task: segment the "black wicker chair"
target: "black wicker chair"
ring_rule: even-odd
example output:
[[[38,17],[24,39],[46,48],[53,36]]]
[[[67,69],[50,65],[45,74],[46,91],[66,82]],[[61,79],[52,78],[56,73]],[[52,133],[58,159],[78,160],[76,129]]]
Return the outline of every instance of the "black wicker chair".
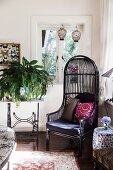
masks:
[[[93,130],[97,126],[98,122],[98,114],[99,86],[99,74],[98,69],[94,61],[86,56],[79,55],[71,58],[67,63],[64,69],[64,74],[63,97],[63,101],[61,106],[57,111],[50,113],[47,114],[46,133],[46,149],[49,150],[50,135],[51,133],[65,137],[69,138],[73,140],[78,140],[79,144],[79,156],[82,156],[82,147],[83,141],[88,134],[92,134]],[[77,108],[80,104],[80,103],[84,104],[85,103],[92,103],[93,105],[90,111],[88,109],[88,113],[86,117],[79,118],[81,117],[75,113],[77,112]]]

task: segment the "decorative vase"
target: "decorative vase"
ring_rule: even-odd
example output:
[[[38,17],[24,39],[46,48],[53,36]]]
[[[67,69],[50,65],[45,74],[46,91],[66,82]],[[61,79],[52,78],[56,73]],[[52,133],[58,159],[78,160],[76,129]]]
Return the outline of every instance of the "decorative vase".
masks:
[[[104,129],[107,130],[109,127],[110,122],[111,124],[111,118],[107,116],[104,116],[101,121],[102,121]]]
[[[104,125],[104,130],[108,130],[109,127],[109,123],[104,123],[103,127]]]

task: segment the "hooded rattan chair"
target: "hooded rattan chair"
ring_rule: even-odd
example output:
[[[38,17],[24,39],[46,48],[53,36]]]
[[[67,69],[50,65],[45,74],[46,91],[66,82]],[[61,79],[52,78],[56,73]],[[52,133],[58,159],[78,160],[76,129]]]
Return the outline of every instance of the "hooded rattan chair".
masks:
[[[69,138],[73,140],[78,140],[79,146],[79,156],[82,156],[82,150],[83,140],[92,133],[95,127],[97,127],[98,121],[98,111],[99,89],[99,74],[98,69],[94,61],[86,56],[79,55],[73,57],[69,59],[64,69],[64,74],[63,95],[63,99],[61,107],[56,111],[51,113],[47,113],[46,134],[46,149],[49,150],[50,136],[50,134],[54,134]]]

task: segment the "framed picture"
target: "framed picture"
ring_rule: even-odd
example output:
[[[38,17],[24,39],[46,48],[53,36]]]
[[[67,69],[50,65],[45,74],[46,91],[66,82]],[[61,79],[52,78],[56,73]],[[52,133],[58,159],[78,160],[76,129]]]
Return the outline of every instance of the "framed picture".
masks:
[[[20,44],[16,43],[0,43],[0,65],[7,65],[10,63],[8,62],[15,61],[20,61]]]

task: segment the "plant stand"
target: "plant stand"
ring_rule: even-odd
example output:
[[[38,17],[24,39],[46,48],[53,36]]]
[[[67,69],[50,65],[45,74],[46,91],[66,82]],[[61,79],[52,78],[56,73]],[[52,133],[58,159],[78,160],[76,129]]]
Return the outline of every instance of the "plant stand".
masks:
[[[36,146],[38,151],[38,130],[39,114],[39,103],[37,103],[37,113],[32,112],[31,116],[25,119],[26,118],[21,118],[17,116],[15,112],[13,112],[13,115],[16,121],[12,126],[11,123],[11,102],[8,102],[7,105],[7,110],[8,108],[7,115],[7,126],[13,128],[15,128],[18,124],[23,123],[23,122],[28,123],[32,125],[32,131],[17,131],[17,132],[15,131],[17,139],[23,139],[24,137],[24,140],[29,139],[31,141],[33,138],[33,141],[36,141]]]

